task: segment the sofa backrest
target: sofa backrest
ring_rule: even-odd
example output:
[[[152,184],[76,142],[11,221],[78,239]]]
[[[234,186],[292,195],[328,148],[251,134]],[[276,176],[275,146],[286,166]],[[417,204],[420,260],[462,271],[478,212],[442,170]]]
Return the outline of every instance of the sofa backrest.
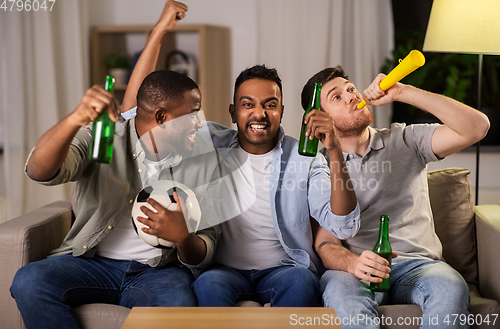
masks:
[[[436,232],[442,243],[443,247],[443,256],[447,263],[457,270],[469,284],[478,284],[478,277],[474,215],[474,207],[471,200],[471,190],[469,178],[470,170],[465,168],[448,168],[428,172],[428,178],[430,201],[433,214]]]

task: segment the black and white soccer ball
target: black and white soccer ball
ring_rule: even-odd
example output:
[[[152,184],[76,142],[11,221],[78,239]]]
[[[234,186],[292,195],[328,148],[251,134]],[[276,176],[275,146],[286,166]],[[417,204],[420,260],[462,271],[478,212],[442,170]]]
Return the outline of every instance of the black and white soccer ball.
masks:
[[[184,200],[186,210],[184,208],[187,227],[190,232],[196,232],[199,226],[201,219],[201,210],[195,193],[188,187],[178,182],[169,180],[160,180],[145,187],[139,192],[134,201],[131,214],[134,226],[137,233],[145,242],[154,247],[173,247],[173,243],[142,231],[142,228],[147,226],[137,220],[137,217],[147,217],[140,209],[141,206],[145,206],[155,212],[157,211],[147,202],[148,197],[154,199],[164,207],[172,211],[176,210],[177,204],[173,196],[176,191],[180,199]]]

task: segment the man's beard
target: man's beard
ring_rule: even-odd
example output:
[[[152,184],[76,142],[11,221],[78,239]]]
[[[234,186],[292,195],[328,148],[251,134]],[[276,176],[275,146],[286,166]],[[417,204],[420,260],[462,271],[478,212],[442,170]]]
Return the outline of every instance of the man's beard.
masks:
[[[367,127],[373,122],[374,118],[372,113],[368,110],[368,114],[363,116],[358,116],[351,120],[345,120],[335,121],[335,127],[339,138],[349,138],[353,137],[360,136]]]

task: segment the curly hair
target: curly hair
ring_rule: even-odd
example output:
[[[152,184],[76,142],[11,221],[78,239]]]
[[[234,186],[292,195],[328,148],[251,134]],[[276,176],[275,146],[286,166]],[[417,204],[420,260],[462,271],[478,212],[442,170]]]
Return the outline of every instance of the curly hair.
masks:
[[[199,89],[198,85],[190,78],[180,73],[168,70],[159,70],[151,73],[144,79],[137,93],[137,106],[147,110],[148,109],[154,108],[161,103],[168,99],[179,99],[183,97],[185,92],[195,89]]]

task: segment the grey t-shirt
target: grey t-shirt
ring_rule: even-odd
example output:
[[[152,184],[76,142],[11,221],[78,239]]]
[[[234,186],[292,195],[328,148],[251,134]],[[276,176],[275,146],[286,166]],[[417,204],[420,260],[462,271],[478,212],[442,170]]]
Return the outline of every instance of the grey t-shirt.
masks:
[[[214,262],[242,270],[261,270],[282,265],[281,260],[290,258],[281,244],[274,226],[271,211],[270,190],[269,183],[272,167],[272,160],[276,148],[263,155],[250,154],[240,149],[248,158],[246,165],[242,167],[242,174],[247,184],[240,184],[238,192],[242,198],[251,202],[251,206],[244,212],[232,219],[221,224],[223,233],[220,238],[214,258]]]
[[[431,143],[432,135],[439,124],[420,124],[407,126],[399,123],[393,123],[390,129],[376,129],[369,127],[370,135],[370,144],[362,158],[353,152],[344,154],[345,160],[361,211],[361,228],[355,237],[343,241],[344,245],[352,252],[360,254],[365,250],[371,250],[375,244],[378,235],[380,215],[384,214],[389,216],[389,239],[393,250],[400,255],[393,260],[393,264],[412,258],[426,258],[442,260],[442,246],[435,232],[433,218],[429,201],[426,166],[428,162],[439,160],[432,150]],[[323,148],[322,152],[329,161],[328,154]]]

